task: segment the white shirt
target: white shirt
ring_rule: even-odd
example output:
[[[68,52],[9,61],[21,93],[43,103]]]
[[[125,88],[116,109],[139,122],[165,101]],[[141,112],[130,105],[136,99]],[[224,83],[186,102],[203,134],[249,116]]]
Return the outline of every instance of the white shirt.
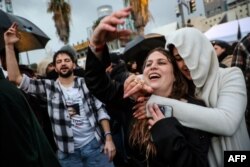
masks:
[[[83,106],[82,98],[78,88],[74,88],[73,86],[67,88],[63,86],[60,84],[61,89],[63,93],[63,97],[65,101],[68,108],[69,114],[71,119],[71,123],[73,132],[75,148],[80,148],[89,143],[94,137],[94,133],[95,131],[93,127],[91,127],[91,125],[88,119],[87,118],[85,110]]]

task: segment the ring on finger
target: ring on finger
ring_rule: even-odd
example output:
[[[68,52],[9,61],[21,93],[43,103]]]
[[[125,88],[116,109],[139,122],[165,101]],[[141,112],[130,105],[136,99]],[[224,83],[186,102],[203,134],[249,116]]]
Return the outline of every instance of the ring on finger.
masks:
[[[139,83],[137,79],[134,79],[133,82],[135,82],[137,85]]]

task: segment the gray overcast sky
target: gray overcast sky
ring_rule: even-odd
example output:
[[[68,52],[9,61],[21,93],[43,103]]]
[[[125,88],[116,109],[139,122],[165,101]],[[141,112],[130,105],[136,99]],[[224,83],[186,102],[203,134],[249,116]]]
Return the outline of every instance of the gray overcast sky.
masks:
[[[114,11],[123,8],[123,0],[69,0],[72,9],[71,22],[70,26],[71,30],[69,44],[75,44],[82,41],[87,39],[87,27],[91,26],[97,18],[97,7],[107,4],[112,6]],[[47,13],[47,5],[49,0],[12,0],[13,9],[15,14],[26,18],[34,23],[44,31],[51,39],[47,44],[46,49],[53,52],[59,49],[63,44],[59,40],[56,34],[56,32],[52,18],[52,14]],[[175,21],[175,7],[176,1],[162,0],[150,0],[150,4],[149,8],[154,20],[150,21],[146,27],[146,33],[151,31],[151,29]],[[38,62],[46,56],[45,50],[40,50],[28,52],[31,63]],[[27,60],[23,53],[22,60],[25,65]]]

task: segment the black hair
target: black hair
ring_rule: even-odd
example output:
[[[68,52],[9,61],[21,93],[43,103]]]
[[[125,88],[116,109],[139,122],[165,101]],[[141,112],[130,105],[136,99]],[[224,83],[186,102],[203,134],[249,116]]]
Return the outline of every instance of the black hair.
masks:
[[[75,56],[73,54],[66,50],[60,50],[56,52],[53,57],[53,64],[55,67],[56,63],[56,59],[58,55],[64,53],[68,55],[72,61],[72,62],[76,64]]]
[[[197,98],[195,96],[195,89],[196,87],[194,83],[193,84],[193,80],[188,80],[185,76],[184,78],[186,81],[188,85],[188,96]],[[174,56],[173,51],[175,47],[173,44],[170,44],[167,46],[168,50],[175,60]]]

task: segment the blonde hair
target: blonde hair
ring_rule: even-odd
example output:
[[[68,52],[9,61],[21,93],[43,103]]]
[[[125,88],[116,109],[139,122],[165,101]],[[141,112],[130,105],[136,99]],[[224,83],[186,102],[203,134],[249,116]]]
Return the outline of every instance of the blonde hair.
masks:
[[[147,160],[149,157],[150,156],[155,156],[157,152],[154,144],[151,139],[151,135],[149,130],[148,127],[148,119],[144,119],[140,120],[134,119],[133,125],[132,125],[129,137],[129,141],[131,145],[131,146],[136,147],[138,146],[140,150],[141,151],[145,153]]]
[[[41,61],[38,65],[37,70],[38,75],[42,76],[46,76],[46,71],[49,64],[52,63],[53,60],[52,57],[47,57]]]

